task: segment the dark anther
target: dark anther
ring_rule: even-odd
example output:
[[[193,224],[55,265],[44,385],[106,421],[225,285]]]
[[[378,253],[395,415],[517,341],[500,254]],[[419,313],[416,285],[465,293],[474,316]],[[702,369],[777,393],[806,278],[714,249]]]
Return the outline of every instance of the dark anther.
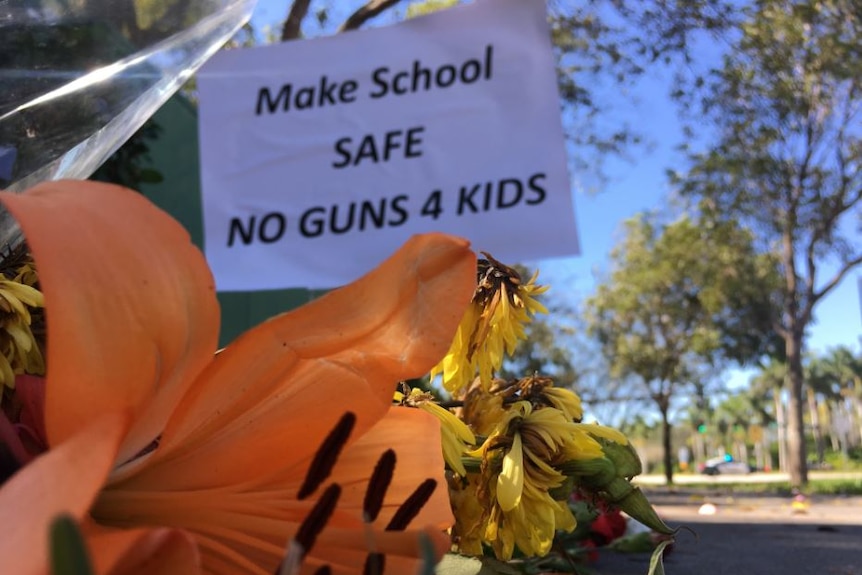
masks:
[[[321,497],[316,503],[314,507],[302,523],[294,539],[302,548],[304,557],[311,550],[318,536],[323,530],[334,511],[341,494],[341,487],[337,484],[333,484],[325,489]]]
[[[420,485],[416,489],[398,509],[389,523],[386,528],[387,531],[400,531],[405,530],[410,523],[418,514],[428,501],[434,492],[437,486],[436,480],[428,478]]]
[[[385,555],[380,553],[369,553],[364,564],[363,575],[382,575],[384,570],[385,562]]]
[[[297,495],[298,500],[302,500],[314,493],[319,486],[328,478],[356,423],[356,414],[347,411],[339,420],[328,436],[324,440],[316,453]]]
[[[375,467],[366,490],[363,505],[363,518],[365,522],[370,523],[376,520],[379,513],[382,507],[385,496],[392,479],[396,462],[396,455],[393,449],[388,449],[380,457]]]
[[[322,565],[315,570],[313,575],[332,575],[332,569],[330,565],[326,564]],[[281,565],[275,570],[274,575],[282,575],[282,567]]]

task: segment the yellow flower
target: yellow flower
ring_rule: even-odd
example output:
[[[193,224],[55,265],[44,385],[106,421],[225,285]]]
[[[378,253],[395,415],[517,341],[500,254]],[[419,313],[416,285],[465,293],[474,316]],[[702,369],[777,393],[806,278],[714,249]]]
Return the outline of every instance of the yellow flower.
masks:
[[[480,474],[470,473],[464,477],[454,476],[449,479],[449,490],[450,500],[455,518],[455,524],[452,530],[453,544],[459,553],[467,555],[483,556],[483,544],[487,522],[487,507],[481,492],[484,488],[482,482],[483,478]]]
[[[569,420],[580,421],[583,416],[583,410],[581,400],[579,396],[569,389],[548,386],[543,389],[543,395],[552,406],[560,410]]]
[[[476,434],[483,436],[489,436],[497,427],[498,423],[502,421],[507,411],[503,404],[503,395],[494,392],[494,388],[488,390],[483,387],[477,378],[474,383],[469,389],[466,394],[461,415],[463,419]],[[505,382],[498,380],[501,384]]]
[[[432,395],[417,388],[413,388],[406,395],[400,391],[396,392],[393,400],[404,405],[421,409],[433,415],[441,422],[441,435],[444,459],[449,468],[464,477],[466,473],[462,459],[467,446],[473,446],[476,442],[475,436],[468,426],[450,411],[437,404]]]
[[[43,375],[45,366],[41,350],[31,329],[32,319],[31,311],[43,307],[43,295],[39,290],[23,283],[18,279],[0,279],[0,390],[3,386],[14,388],[15,375],[25,373],[35,375]]]
[[[476,363],[473,359],[473,352],[471,348],[471,337],[481,317],[482,309],[474,300],[467,308],[459,324],[449,350],[440,363],[433,367],[430,374],[432,380],[439,374],[443,374],[443,385],[445,389],[454,394],[468,386],[476,376]]]
[[[548,287],[536,285],[537,271],[525,285],[517,271],[499,262],[484,252],[485,259],[479,261],[478,276],[478,285],[471,305],[464,315],[449,351],[442,361],[432,369],[431,377],[442,374],[443,386],[453,394],[460,394],[473,380],[477,372],[483,385],[489,387],[494,373],[501,368],[505,355],[512,355],[519,340],[525,339],[526,335],[524,327],[536,313],[547,313],[546,309],[535,297],[547,291]]]
[[[499,559],[510,560],[515,547],[528,556],[541,556],[549,553],[556,529],[572,530],[577,524],[565,501],[556,501],[550,493],[565,482],[566,476],[554,467],[565,461],[571,450],[582,456],[602,457],[600,445],[561,411],[552,407],[534,408],[529,401],[517,401],[510,406],[508,412],[482,446],[470,454],[483,457],[483,470],[488,488],[489,517],[484,536],[486,541],[492,544]],[[489,478],[496,473],[496,479]]]
[[[546,492],[529,487],[525,492],[521,504],[507,512],[498,507],[493,510],[485,534],[486,539],[491,542],[498,560],[511,560],[515,547],[526,556],[540,557],[549,554],[557,530],[571,532],[576,526],[576,521],[565,501],[556,501]]]

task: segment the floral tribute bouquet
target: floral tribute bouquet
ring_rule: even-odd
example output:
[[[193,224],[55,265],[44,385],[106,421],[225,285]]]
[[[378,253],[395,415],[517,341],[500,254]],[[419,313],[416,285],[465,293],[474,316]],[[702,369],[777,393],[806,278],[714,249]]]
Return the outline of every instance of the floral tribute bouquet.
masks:
[[[16,219],[25,239],[2,254],[0,286],[0,511],[14,524],[0,540],[3,572],[19,575],[154,574],[429,574],[446,553],[450,572],[477,572],[474,556],[501,569],[537,570],[551,554],[567,555],[564,535],[577,527],[570,503],[573,492],[622,510],[654,529],[670,532],[630,480],[641,468],[625,436],[613,429],[583,422],[579,396],[536,373],[512,382],[494,378],[504,358],[524,335],[524,323],[543,308],[535,298],[545,290],[488,256],[478,261],[465,241],[437,233],[414,237],[370,274],[309,304],[263,323],[218,351],[219,314],[212,277],[203,258],[181,226],[134,191],[95,182],[63,181],[41,184],[21,194],[0,193],[0,203]],[[438,373],[452,399],[444,403],[401,382]]]

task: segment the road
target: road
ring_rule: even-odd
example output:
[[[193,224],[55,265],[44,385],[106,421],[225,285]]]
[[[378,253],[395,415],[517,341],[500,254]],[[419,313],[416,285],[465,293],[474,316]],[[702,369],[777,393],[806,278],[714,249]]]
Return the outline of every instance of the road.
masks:
[[[684,526],[694,532],[680,531],[673,549],[664,564],[667,575],[862,575],[862,497],[811,496],[802,503],[790,497],[770,497],[759,495],[724,495],[679,487],[670,492],[663,489],[646,493],[660,515],[673,527]],[[604,552],[593,566],[598,575],[647,575],[649,554],[620,554]],[[714,506],[714,513],[703,515],[704,503]]]

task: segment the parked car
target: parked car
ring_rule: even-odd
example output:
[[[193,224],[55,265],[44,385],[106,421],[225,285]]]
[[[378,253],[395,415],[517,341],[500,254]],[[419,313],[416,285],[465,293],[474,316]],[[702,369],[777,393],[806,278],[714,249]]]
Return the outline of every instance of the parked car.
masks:
[[[747,474],[752,472],[752,468],[748,463],[734,460],[728,456],[715,458],[706,461],[701,471],[704,474],[708,475],[731,474]]]

